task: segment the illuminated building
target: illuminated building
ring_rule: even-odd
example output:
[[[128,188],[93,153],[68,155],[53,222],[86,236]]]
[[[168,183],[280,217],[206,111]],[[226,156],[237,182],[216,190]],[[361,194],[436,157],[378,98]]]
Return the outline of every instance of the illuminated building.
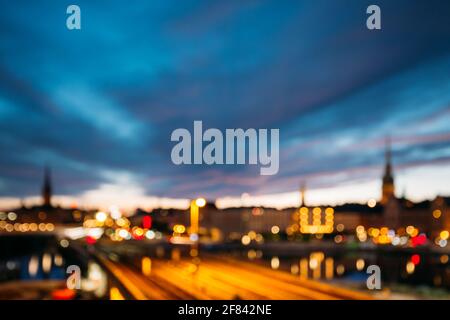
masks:
[[[45,167],[44,175],[44,179],[41,190],[42,194],[42,205],[37,205],[28,207],[22,206],[22,207],[9,210],[16,215],[14,222],[23,226],[22,231],[30,231],[34,232],[43,231],[50,231],[49,228],[39,227],[40,226],[51,226],[51,230],[56,225],[64,224],[67,225],[82,225],[84,218],[88,212],[79,209],[75,207],[73,208],[65,208],[52,204],[52,195],[53,187],[51,182],[50,169]],[[38,229],[34,227],[38,225]]]

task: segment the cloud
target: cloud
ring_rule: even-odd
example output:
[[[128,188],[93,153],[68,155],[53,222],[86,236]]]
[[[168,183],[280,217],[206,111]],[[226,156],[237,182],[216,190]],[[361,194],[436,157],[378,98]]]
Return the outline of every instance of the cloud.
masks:
[[[401,175],[409,175],[412,184],[419,171],[407,170],[408,166],[435,164],[435,171],[446,174],[448,167],[437,164],[449,157],[450,55],[450,30],[445,13],[450,9],[450,4],[440,1],[380,1],[383,12],[383,30],[375,34],[364,27],[365,9],[363,3],[342,4],[321,0],[283,3],[275,1],[195,1],[174,5],[162,0],[125,7],[121,1],[111,1],[105,6],[88,1],[80,1],[83,28],[80,32],[70,32],[65,27],[65,6],[53,1],[23,3],[7,2],[0,13],[1,55],[0,64],[0,192],[8,197],[30,197],[39,192],[44,164],[52,165],[56,193],[97,204],[99,198],[106,202],[123,193],[128,195],[121,200],[126,207],[132,203],[152,203],[161,198],[191,198],[201,195],[211,199],[227,196],[237,197],[246,192],[253,195],[295,193],[300,180],[307,180],[312,189],[333,188],[347,184],[376,185],[383,162],[383,142],[386,135],[391,135],[394,143],[395,161]],[[245,166],[174,166],[170,159],[170,133],[177,128],[192,128],[193,120],[202,120],[206,128],[280,128],[281,158],[279,175],[272,177],[260,177],[256,169]],[[446,191],[431,184],[427,188],[411,187],[410,196],[418,199]],[[369,196],[366,187],[361,187],[361,195]]]

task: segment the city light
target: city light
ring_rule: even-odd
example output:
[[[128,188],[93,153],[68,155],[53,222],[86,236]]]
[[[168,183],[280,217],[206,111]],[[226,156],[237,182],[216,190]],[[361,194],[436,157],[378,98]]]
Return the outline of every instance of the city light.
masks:
[[[206,204],[206,200],[203,198],[197,198],[195,202],[198,207],[204,207]]]
[[[107,218],[107,216],[105,212],[100,211],[96,213],[95,217],[98,222],[105,222],[105,221]]]

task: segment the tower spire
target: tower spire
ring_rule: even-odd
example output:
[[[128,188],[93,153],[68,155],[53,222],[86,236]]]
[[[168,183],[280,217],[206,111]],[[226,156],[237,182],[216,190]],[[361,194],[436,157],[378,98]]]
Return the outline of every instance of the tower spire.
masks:
[[[305,206],[306,206],[305,197],[306,187],[306,183],[304,182],[302,182],[300,186],[300,207]]]
[[[391,141],[391,139],[389,135],[386,139],[385,148],[385,175],[391,175],[392,173],[392,163],[391,165],[392,160]]]
[[[389,200],[390,198],[394,196],[395,191],[394,186],[394,180],[392,172],[392,158],[391,143],[391,139],[389,136],[386,138],[385,149],[385,168],[383,177],[382,182],[382,193],[381,204],[385,205]]]
[[[43,204],[43,205],[48,207],[51,206],[51,197],[52,193],[51,178],[51,174],[50,169],[47,165],[44,170],[44,181],[42,190]]]

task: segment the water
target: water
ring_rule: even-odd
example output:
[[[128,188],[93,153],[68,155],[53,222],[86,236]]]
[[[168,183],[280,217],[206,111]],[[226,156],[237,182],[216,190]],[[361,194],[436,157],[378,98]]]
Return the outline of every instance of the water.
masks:
[[[395,293],[445,298],[450,299],[450,273],[449,256],[445,254],[390,252],[355,250],[335,251],[337,250],[323,251],[313,250],[304,252],[300,254],[279,255],[256,249],[234,251],[233,255],[246,260],[263,265],[269,268],[282,270],[297,276],[336,284],[352,288],[367,290],[366,282],[369,275],[366,268],[370,265],[380,266],[382,289],[389,289]]]

